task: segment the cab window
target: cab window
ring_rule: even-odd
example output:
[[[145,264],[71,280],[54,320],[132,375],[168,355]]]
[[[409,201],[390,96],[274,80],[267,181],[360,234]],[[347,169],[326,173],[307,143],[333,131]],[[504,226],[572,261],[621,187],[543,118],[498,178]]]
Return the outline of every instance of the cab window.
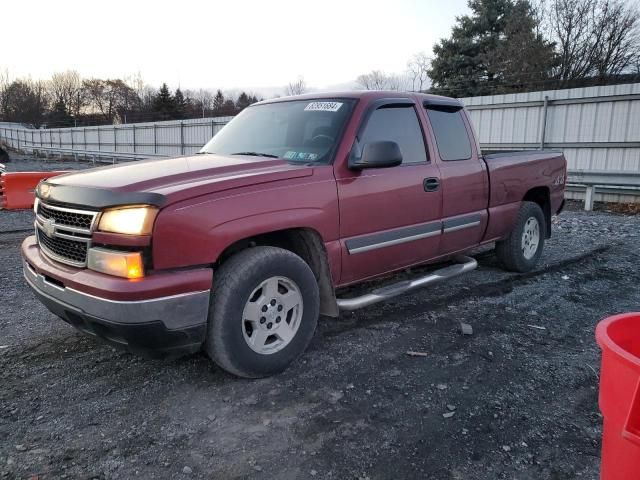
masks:
[[[435,136],[438,150],[440,157],[443,161],[453,161],[470,159],[472,155],[472,151],[468,133],[467,131],[460,111],[448,111],[428,108],[426,111],[433,131]]]
[[[403,164],[424,163],[427,159],[423,135],[415,109],[410,105],[387,105],[379,108],[372,113],[367,123],[359,143],[362,146],[372,142],[385,141],[395,141],[399,146],[402,154]]]

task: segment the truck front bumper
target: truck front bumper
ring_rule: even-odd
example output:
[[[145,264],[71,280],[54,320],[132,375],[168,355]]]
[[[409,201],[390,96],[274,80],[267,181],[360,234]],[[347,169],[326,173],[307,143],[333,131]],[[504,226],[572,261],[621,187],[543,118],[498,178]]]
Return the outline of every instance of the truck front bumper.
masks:
[[[175,356],[199,350],[205,338],[212,276],[212,270],[208,268],[160,273],[136,280],[123,279],[83,269],[74,269],[54,263],[42,254],[33,237],[29,237],[23,243],[22,248],[24,277],[42,303],[53,313],[82,332],[98,337],[136,353],[151,357]]]

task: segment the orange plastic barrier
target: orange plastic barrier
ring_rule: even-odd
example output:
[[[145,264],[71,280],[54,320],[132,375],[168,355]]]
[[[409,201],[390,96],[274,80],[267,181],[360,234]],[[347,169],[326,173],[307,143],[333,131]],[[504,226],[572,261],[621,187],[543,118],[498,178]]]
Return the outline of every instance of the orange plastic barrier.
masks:
[[[41,180],[69,172],[63,171],[55,171],[51,172],[5,172],[0,175],[0,209],[25,209],[32,208],[34,203],[34,191],[36,187]]]

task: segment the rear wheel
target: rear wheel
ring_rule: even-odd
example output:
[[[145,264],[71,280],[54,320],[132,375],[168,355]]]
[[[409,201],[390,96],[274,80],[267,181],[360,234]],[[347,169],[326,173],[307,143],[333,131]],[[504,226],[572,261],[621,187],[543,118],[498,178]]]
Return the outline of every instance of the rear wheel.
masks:
[[[300,257],[289,251],[274,247],[255,247],[238,253],[225,262],[216,273],[209,317],[207,339],[205,345],[208,355],[222,368],[238,376],[253,378],[267,376],[280,372],[303,353],[313,336],[319,314],[319,295],[317,282],[310,268]]]
[[[507,238],[496,243],[496,254],[507,270],[524,273],[532,270],[536,265],[542,253],[546,234],[546,224],[543,211],[537,203],[531,202],[523,202],[517,216],[514,228]]]

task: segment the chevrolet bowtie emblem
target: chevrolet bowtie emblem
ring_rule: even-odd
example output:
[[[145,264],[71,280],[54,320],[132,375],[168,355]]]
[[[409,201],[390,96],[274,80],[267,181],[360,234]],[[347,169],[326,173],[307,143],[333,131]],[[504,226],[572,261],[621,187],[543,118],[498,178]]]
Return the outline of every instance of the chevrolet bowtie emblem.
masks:
[[[48,237],[52,237],[54,235],[55,229],[55,221],[52,219],[46,219],[42,226],[43,231]]]

